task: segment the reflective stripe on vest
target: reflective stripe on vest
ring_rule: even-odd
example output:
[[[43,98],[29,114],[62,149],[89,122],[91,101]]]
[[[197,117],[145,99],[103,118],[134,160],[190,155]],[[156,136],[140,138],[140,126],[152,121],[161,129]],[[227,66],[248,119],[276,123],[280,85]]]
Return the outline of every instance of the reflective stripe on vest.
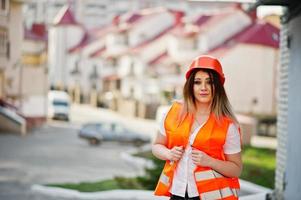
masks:
[[[168,185],[169,183],[169,177],[164,174],[164,172],[162,172],[159,180],[161,182],[165,185]]]
[[[204,200],[215,200],[225,198],[232,196],[238,197],[238,193],[236,189],[232,189],[228,187],[224,188],[223,188],[219,190],[216,190],[200,194],[201,199]]]
[[[205,171],[199,171],[195,173],[196,182],[197,181],[202,181],[211,179],[224,177],[224,176],[214,170],[209,170]]]

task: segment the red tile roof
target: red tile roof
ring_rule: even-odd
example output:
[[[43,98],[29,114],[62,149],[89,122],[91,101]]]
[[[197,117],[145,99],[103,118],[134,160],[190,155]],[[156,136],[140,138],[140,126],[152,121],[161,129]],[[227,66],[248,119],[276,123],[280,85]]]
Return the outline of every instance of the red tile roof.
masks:
[[[139,51],[143,48],[150,44],[156,40],[162,37],[166,34],[170,32],[177,27],[177,25],[173,25],[169,27],[152,38],[149,39],[139,44],[131,49],[130,51],[135,52]]]
[[[267,22],[259,21],[257,21],[257,22],[250,26],[244,31],[240,34],[237,35],[237,41],[240,42],[244,43],[257,44],[271,47],[275,48],[279,48],[279,37],[280,37],[279,33],[279,29],[276,27]]]
[[[240,43],[260,45],[273,48],[279,48],[279,34],[280,32],[278,28],[274,26],[267,22],[261,21],[256,21],[251,24],[251,25],[247,27],[242,31],[236,34],[227,40],[222,44],[208,51],[208,54],[220,54],[220,55],[225,53],[232,48]]]
[[[73,47],[69,49],[69,53],[73,53],[79,51],[87,45],[92,43],[97,40],[102,38],[105,37],[106,34],[110,33],[110,32],[115,30],[117,28],[113,25],[109,25],[97,28],[96,28],[89,30],[85,30],[86,32],[83,38],[79,44],[74,47]],[[95,56],[91,54],[90,56],[94,57]],[[96,57],[100,55],[101,54],[97,54]],[[105,49],[104,50],[105,52]]]
[[[125,21],[127,23],[133,23],[140,19],[142,16],[143,15],[136,13],[134,13],[128,17]]]
[[[209,20],[212,16],[208,15],[200,15],[200,16],[196,18],[193,22],[194,25],[201,26],[202,25]]]
[[[191,37],[195,35],[199,32],[201,26],[209,20],[212,16],[206,15],[201,15],[195,18],[192,22],[188,23],[185,24],[187,25],[182,24],[182,26],[178,26],[172,33],[174,35],[178,37]],[[188,31],[187,26],[191,26],[191,30],[190,28]]]
[[[107,47],[103,47],[99,49],[94,52],[90,55],[90,57],[95,58],[100,56],[105,52],[106,48]]]
[[[163,59],[167,57],[168,55],[167,51],[164,52],[160,54],[159,55],[148,62],[148,65],[152,65],[156,64],[162,60]]]
[[[24,39],[28,40],[43,41],[47,41],[48,37],[45,24],[43,24],[33,23],[31,28],[30,30],[25,28],[24,33]]]
[[[79,43],[73,47],[72,47],[67,51],[70,53],[74,53],[81,50],[82,48],[88,44],[91,39],[88,33],[86,32],[85,31],[84,35]]]
[[[78,25],[78,22],[75,20],[74,15],[70,9],[70,7],[68,6],[64,6],[59,12],[56,16],[55,19],[54,24],[57,25]]]
[[[116,31],[121,32],[123,32],[128,30],[132,28],[141,22],[147,22],[147,20],[148,18],[158,14],[161,13],[168,12],[174,15],[176,20],[175,19],[176,23],[179,23],[184,14],[183,13],[183,12],[172,10],[170,10],[160,7],[156,8],[149,8],[138,11],[137,12],[129,13],[119,16],[114,19],[114,24],[119,24],[120,26],[120,28]]]

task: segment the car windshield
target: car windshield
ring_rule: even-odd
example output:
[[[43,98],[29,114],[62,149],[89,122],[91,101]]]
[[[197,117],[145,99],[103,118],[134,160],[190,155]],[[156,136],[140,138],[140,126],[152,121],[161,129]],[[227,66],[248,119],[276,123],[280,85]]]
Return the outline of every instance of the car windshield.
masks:
[[[53,103],[53,105],[58,106],[68,106],[68,103],[64,101],[56,100],[54,100]]]
[[[88,124],[84,126],[84,129],[89,130],[96,130],[97,129],[102,125],[98,124]]]
[[[114,123],[104,123],[100,128],[101,130],[110,134],[111,135],[117,135],[124,134],[125,130],[122,125],[121,125]]]
[[[113,131],[120,134],[121,133],[125,132],[124,128],[120,125],[116,124],[112,124],[112,131]]]

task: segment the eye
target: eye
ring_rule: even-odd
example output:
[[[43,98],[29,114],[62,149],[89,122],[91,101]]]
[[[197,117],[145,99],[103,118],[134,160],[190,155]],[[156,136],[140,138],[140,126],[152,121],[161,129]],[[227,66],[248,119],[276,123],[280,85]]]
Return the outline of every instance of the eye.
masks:
[[[210,80],[206,80],[206,84],[212,85],[214,83]]]
[[[196,85],[200,85],[201,83],[201,81],[197,80],[195,80],[194,83]]]

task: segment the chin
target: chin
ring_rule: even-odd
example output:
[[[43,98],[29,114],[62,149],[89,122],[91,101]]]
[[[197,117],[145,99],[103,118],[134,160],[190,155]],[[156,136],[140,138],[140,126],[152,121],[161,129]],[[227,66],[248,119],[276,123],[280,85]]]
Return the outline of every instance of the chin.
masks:
[[[205,104],[209,104],[210,102],[210,100],[206,99],[197,99],[199,103]]]

